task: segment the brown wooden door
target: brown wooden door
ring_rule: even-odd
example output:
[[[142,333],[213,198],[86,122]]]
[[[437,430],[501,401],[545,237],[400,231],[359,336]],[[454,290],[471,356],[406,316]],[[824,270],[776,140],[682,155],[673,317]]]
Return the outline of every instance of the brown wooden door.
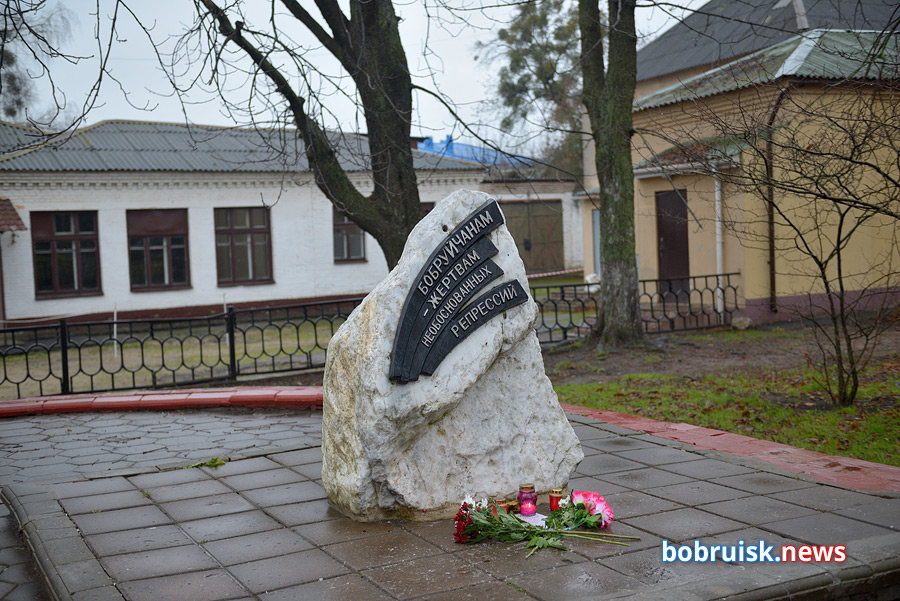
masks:
[[[689,291],[688,278],[690,274],[687,219],[686,190],[670,190],[656,193],[657,225],[659,269],[659,280],[672,280],[669,285],[669,289]]]
[[[527,202],[502,202],[501,206],[505,217],[507,226],[516,243],[520,255],[529,274],[561,270],[564,269],[563,232],[561,200],[538,200]]]

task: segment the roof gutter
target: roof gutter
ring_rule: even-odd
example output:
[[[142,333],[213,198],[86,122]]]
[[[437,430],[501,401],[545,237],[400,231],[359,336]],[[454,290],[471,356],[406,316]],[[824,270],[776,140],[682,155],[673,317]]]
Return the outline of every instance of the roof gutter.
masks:
[[[693,162],[667,165],[657,165],[635,168],[633,171],[635,179],[646,179],[656,177],[664,177],[674,175],[701,174],[709,174],[711,171],[716,172],[736,167],[733,155],[725,159],[721,159],[708,163]]]

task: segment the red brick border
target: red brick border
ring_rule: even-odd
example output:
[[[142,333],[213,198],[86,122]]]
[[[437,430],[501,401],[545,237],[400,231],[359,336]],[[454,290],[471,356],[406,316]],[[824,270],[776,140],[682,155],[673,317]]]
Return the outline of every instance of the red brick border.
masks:
[[[322,409],[322,387],[233,387],[221,388],[152,390],[45,397],[35,397],[10,401],[0,401],[0,417],[12,417],[16,416],[70,412],[152,410],[222,407],[270,407],[304,409]]]

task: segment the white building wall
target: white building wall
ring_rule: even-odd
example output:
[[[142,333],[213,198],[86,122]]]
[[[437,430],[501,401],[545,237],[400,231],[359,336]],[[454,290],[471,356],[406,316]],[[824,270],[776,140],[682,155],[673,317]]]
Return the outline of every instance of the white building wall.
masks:
[[[1,235],[6,320],[23,320],[46,317],[122,311],[170,309],[180,307],[365,294],[387,275],[386,260],[374,238],[366,235],[366,262],[335,264],[333,257],[332,205],[304,173],[293,182],[274,174],[104,173],[6,173],[0,183],[0,195],[9,197],[28,229],[23,232],[8,232]],[[102,296],[35,299],[30,217],[31,211],[69,211],[74,210],[97,210]],[[130,291],[127,243],[126,210],[188,208],[188,245],[191,289],[138,292]],[[259,206],[262,201],[270,206],[273,284],[219,287],[217,282],[214,223],[214,208]],[[421,177],[420,190],[422,202],[436,202],[460,187],[475,189],[482,176],[481,172],[433,172]],[[356,184],[364,191],[372,186],[360,175]]]

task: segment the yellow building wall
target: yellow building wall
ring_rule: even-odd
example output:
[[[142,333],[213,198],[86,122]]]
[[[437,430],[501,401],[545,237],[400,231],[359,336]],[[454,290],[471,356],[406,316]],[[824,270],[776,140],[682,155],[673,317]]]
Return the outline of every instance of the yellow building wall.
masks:
[[[635,129],[641,133],[633,137],[633,163],[638,164],[673,146],[675,142],[719,138],[731,132],[765,131],[781,90],[776,86],[763,86],[714,96],[709,98],[640,111],[634,114]],[[688,209],[689,264],[692,276],[716,272],[715,215],[715,181],[710,174],[684,173],[678,175],[638,177],[635,181],[635,229],[640,279],[658,278],[655,193],[674,189],[687,189]],[[739,272],[740,298],[766,304],[770,291],[766,204],[760,197],[765,187],[752,190],[737,184],[727,171],[723,188],[724,234],[724,272]],[[783,100],[775,115],[776,136],[789,136],[822,144],[834,137],[828,132],[836,124],[806,112],[811,107],[828,114],[847,112],[850,120],[860,111],[852,109],[856,93],[841,97],[842,91],[808,84]],[[849,289],[875,284],[887,267],[900,272],[896,219],[876,218],[859,231],[844,252],[844,270]],[[824,285],[815,275],[813,263],[796,250],[796,237],[789,226],[776,219],[776,291],[778,298],[821,293]],[[824,239],[833,238],[833,223],[815,223],[809,215],[816,214],[820,222],[827,213],[820,208],[810,214],[808,200],[776,190],[777,205],[803,230],[812,231],[817,224]],[[585,272],[594,271],[592,201],[583,201]],[[757,142],[757,148],[746,149],[738,159],[744,170],[729,173],[746,174],[759,167],[764,143]],[[597,186],[592,146],[585,154],[586,190]],[[897,168],[896,151],[889,149],[878,161]],[[885,115],[896,115],[896,99],[885,97]],[[861,189],[874,188],[871,176],[852,183]],[[775,178],[789,176],[776,166],[783,151],[777,150]],[[786,170],[791,168],[790,157],[781,157]],[[785,141],[776,137],[776,149]]]

